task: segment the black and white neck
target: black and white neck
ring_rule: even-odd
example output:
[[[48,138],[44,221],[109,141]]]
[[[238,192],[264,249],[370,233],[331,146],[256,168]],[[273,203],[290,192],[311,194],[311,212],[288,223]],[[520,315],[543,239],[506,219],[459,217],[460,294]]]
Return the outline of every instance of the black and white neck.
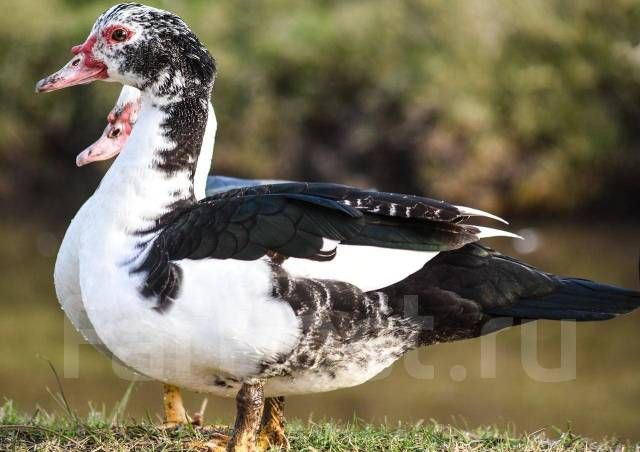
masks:
[[[205,89],[195,90],[185,90],[169,96],[161,96],[152,92],[143,92],[141,108],[137,124],[123,151],[106,174],[94,196],[112,200],[104,204],[110,209],[118,210],[122,215],[115,215],[127,223],[127,229],[134,228],[139,231],[147,231],[161,227],[165,218],[181,207],[194,203],[194,176],[209,113],[209,91]]]
[[[180,208],[194,203],[194,176],[210,112],[210,100],[214,70],[210,71],[210,76],[203,79],[202,70],[195,74],[189,72],[184,65],[181,70],[171,67],[157,76],[153,82],[143,84],[141,107],[137,123],[123,151],[107,173],[96,193],[98,197],[112,198],[107,205],[125,215],[114,215],[125,221],[127,229],[142,232],[158,229]],[[213,69],[213,61],[209,56],[209,65]]]

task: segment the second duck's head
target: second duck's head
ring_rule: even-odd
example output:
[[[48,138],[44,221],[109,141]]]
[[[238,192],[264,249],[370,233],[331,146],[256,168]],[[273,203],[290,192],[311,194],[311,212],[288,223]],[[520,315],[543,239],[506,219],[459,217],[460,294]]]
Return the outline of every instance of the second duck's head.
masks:
[[[141,104],[141,92],[137,89],[125,84],[114,107],[107,116],[107,124],[100,138],[84,150],[77,156],[76,161],[77,166],[83,166],[93,162],[107,160],[117,155],[122,150],[130,135],[137,119]]]

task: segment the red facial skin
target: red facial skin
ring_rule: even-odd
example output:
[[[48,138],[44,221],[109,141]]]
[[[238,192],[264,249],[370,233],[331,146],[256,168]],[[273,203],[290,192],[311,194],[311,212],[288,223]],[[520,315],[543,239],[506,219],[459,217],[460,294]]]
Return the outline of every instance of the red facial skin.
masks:
[[[92,34],[82,45],[74,46],[71,50],[74,56],[64,67],[55,73],[39,81],[36,86],[36,92],[48,92],[72,86],[91,83],[96,80],[108,79],[109,76],[107,66],[95,57],[93,51],[95,45],[99,38],[96,34]],[[107,46],[114,46],[122,43],[130,39],[134,35],[133,31],[123,26],[117,25],[113,25],[106,28],[102,32],[100,38],[107,42]],[[122,30],[125,34],[125,39],[121,41],[117,41],[112,37],[115,30]]]
[[[101,137],[77,156],[76,163],[78,167],[97,161],[107,160],[117,155],[123,148],[132,131],[133,125],[131,119],[137,106],[132,103],[127,103],[118,115],[114,109],[110,112],[107,118],[108,123]]]
[[[94,35],[91,35],[84,44],[71,47],[71,51],[74,55],[83,54],[85,57],[85,65],[88,67],[97,67],[103,64],[95,59],[93,55],[93,48],[98,38]]]

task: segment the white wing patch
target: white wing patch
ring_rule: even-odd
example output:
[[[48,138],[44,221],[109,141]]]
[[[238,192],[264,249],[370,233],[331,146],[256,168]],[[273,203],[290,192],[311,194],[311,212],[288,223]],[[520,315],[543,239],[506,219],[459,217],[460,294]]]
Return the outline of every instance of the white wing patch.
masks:
[[[377,290],[386,287],[402,280],[421,269],[425,264],[436,256],[439,252],[430,252],[410,250],[405,250],[368,246],[345,245],[325,238],[322,247],[322,251],[328,251],[336,249],[336,255],[333,259],[325,261],[316,261],[307,259],[289,258],[282,263],[282,267],[293,276],[317,279],[326,279],[346,282],[354,285],[364,291]],[[510,232],[481,226],[472,226],[479,229],[478,239],[494,237],[505,237],[521,239],[521,237]],[[469,209],[464,213],[479,215],[485,213]]]
[[[421,269],[426,263],[438,254],[437,252],[430,252],[363,246],[335,244],[336,242],[325,240],[323,251],[329,250],[337,246],[336,256],[330,261],[315,261],[306,259],[288,258],[283,262],[282,267],[293,276],[320,279],[338,280],[352,284],[364,291],[369,291],[383,288],[402,280]]]

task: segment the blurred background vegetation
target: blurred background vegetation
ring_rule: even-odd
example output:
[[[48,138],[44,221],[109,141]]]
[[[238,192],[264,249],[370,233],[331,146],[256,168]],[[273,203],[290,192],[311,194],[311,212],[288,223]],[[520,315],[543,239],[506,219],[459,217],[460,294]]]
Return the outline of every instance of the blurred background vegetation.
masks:
[[[444,0],[295,1],[169,0],[146,2],[178,13],[192,26],[218,60],[219,73],[213,99],[219,123],[213,172],[246,177],[333,181],[394,191],[417,193],[489,210],[533,227],[526,232],[533,242],[515,249],[507,241],[496,242],[497,248],[553,271],[636,288],[640,177],[640,3],[636,0]],[[53,261],[66,226],[83,201],[91,194],[109,163],[75,169],[75,155],[100,135],[120,87],[103,83],[37,96],[33,91],[36,80],[58,69],[70,56],[69,48],[85,39],[94,20],[112,2],[87,0],[26,0],[4,4],[0,20],[0,280],[0,395],[16,400],[19,409],[54,406],[45,389],[53,380],[42,355],[63,369],[63,316],[56,303],[51,280]],[[499,335],[498,379],[480,379],[478,342],[439,345],[420,352],[423,361],[437,365],[435,377],[426,381],[409,376],[400,362],[387,378],[353,389],[292,400],[292,416],[362,417],[367,420],[436,418],[446,423],[456,415],[472,424],[514,422],[518,428],[530,430],[571,420],[578,433],[639,438],[640,375],[638,314],[613,322],[578,327],[578,372],[576,381],[553,384],[531,381],[520,365],[520,330],[514,329]],[[87,401],[112,405],[127,387],[103,356],[84,346],[79,377],[63,380],[74,407],[87,408]],[[553,368],[559,354],[558,327],[544,322],[540,337],[541,361]],[[160,410],[159,386],[145,382],[132,400],[131,413]],[[215,400],[212,416],[231,418],[232,402]],[[461,365],[469,371],[461,382],[449,375]],[[191,394],[192,409],[199,404]]]
[[[149,2],[178,12],[197,32],[218,60],[220,70],[213,99],[220,123],[214,171],[249,177],[337,181],[389,190],[421,193],[512,215],[562,215],[596,212],[600,215],[636,212],[628,208],[640,192],[640,49],[640,3],[634,0],[480,0],[400,1],[394,0],[297,2],[292,0],[258,1],[205,0]],[[99,84],[44,96],[34,96],[33,84],[68,60],[70,45],[83,41],[94,18],[111,2],[80,0],[27,1],[16,3],[0,17],[0,199],[13,207],[45,201],[75,208],[105,166],[75,172],[73,156],[100,134],[119,87]]]

